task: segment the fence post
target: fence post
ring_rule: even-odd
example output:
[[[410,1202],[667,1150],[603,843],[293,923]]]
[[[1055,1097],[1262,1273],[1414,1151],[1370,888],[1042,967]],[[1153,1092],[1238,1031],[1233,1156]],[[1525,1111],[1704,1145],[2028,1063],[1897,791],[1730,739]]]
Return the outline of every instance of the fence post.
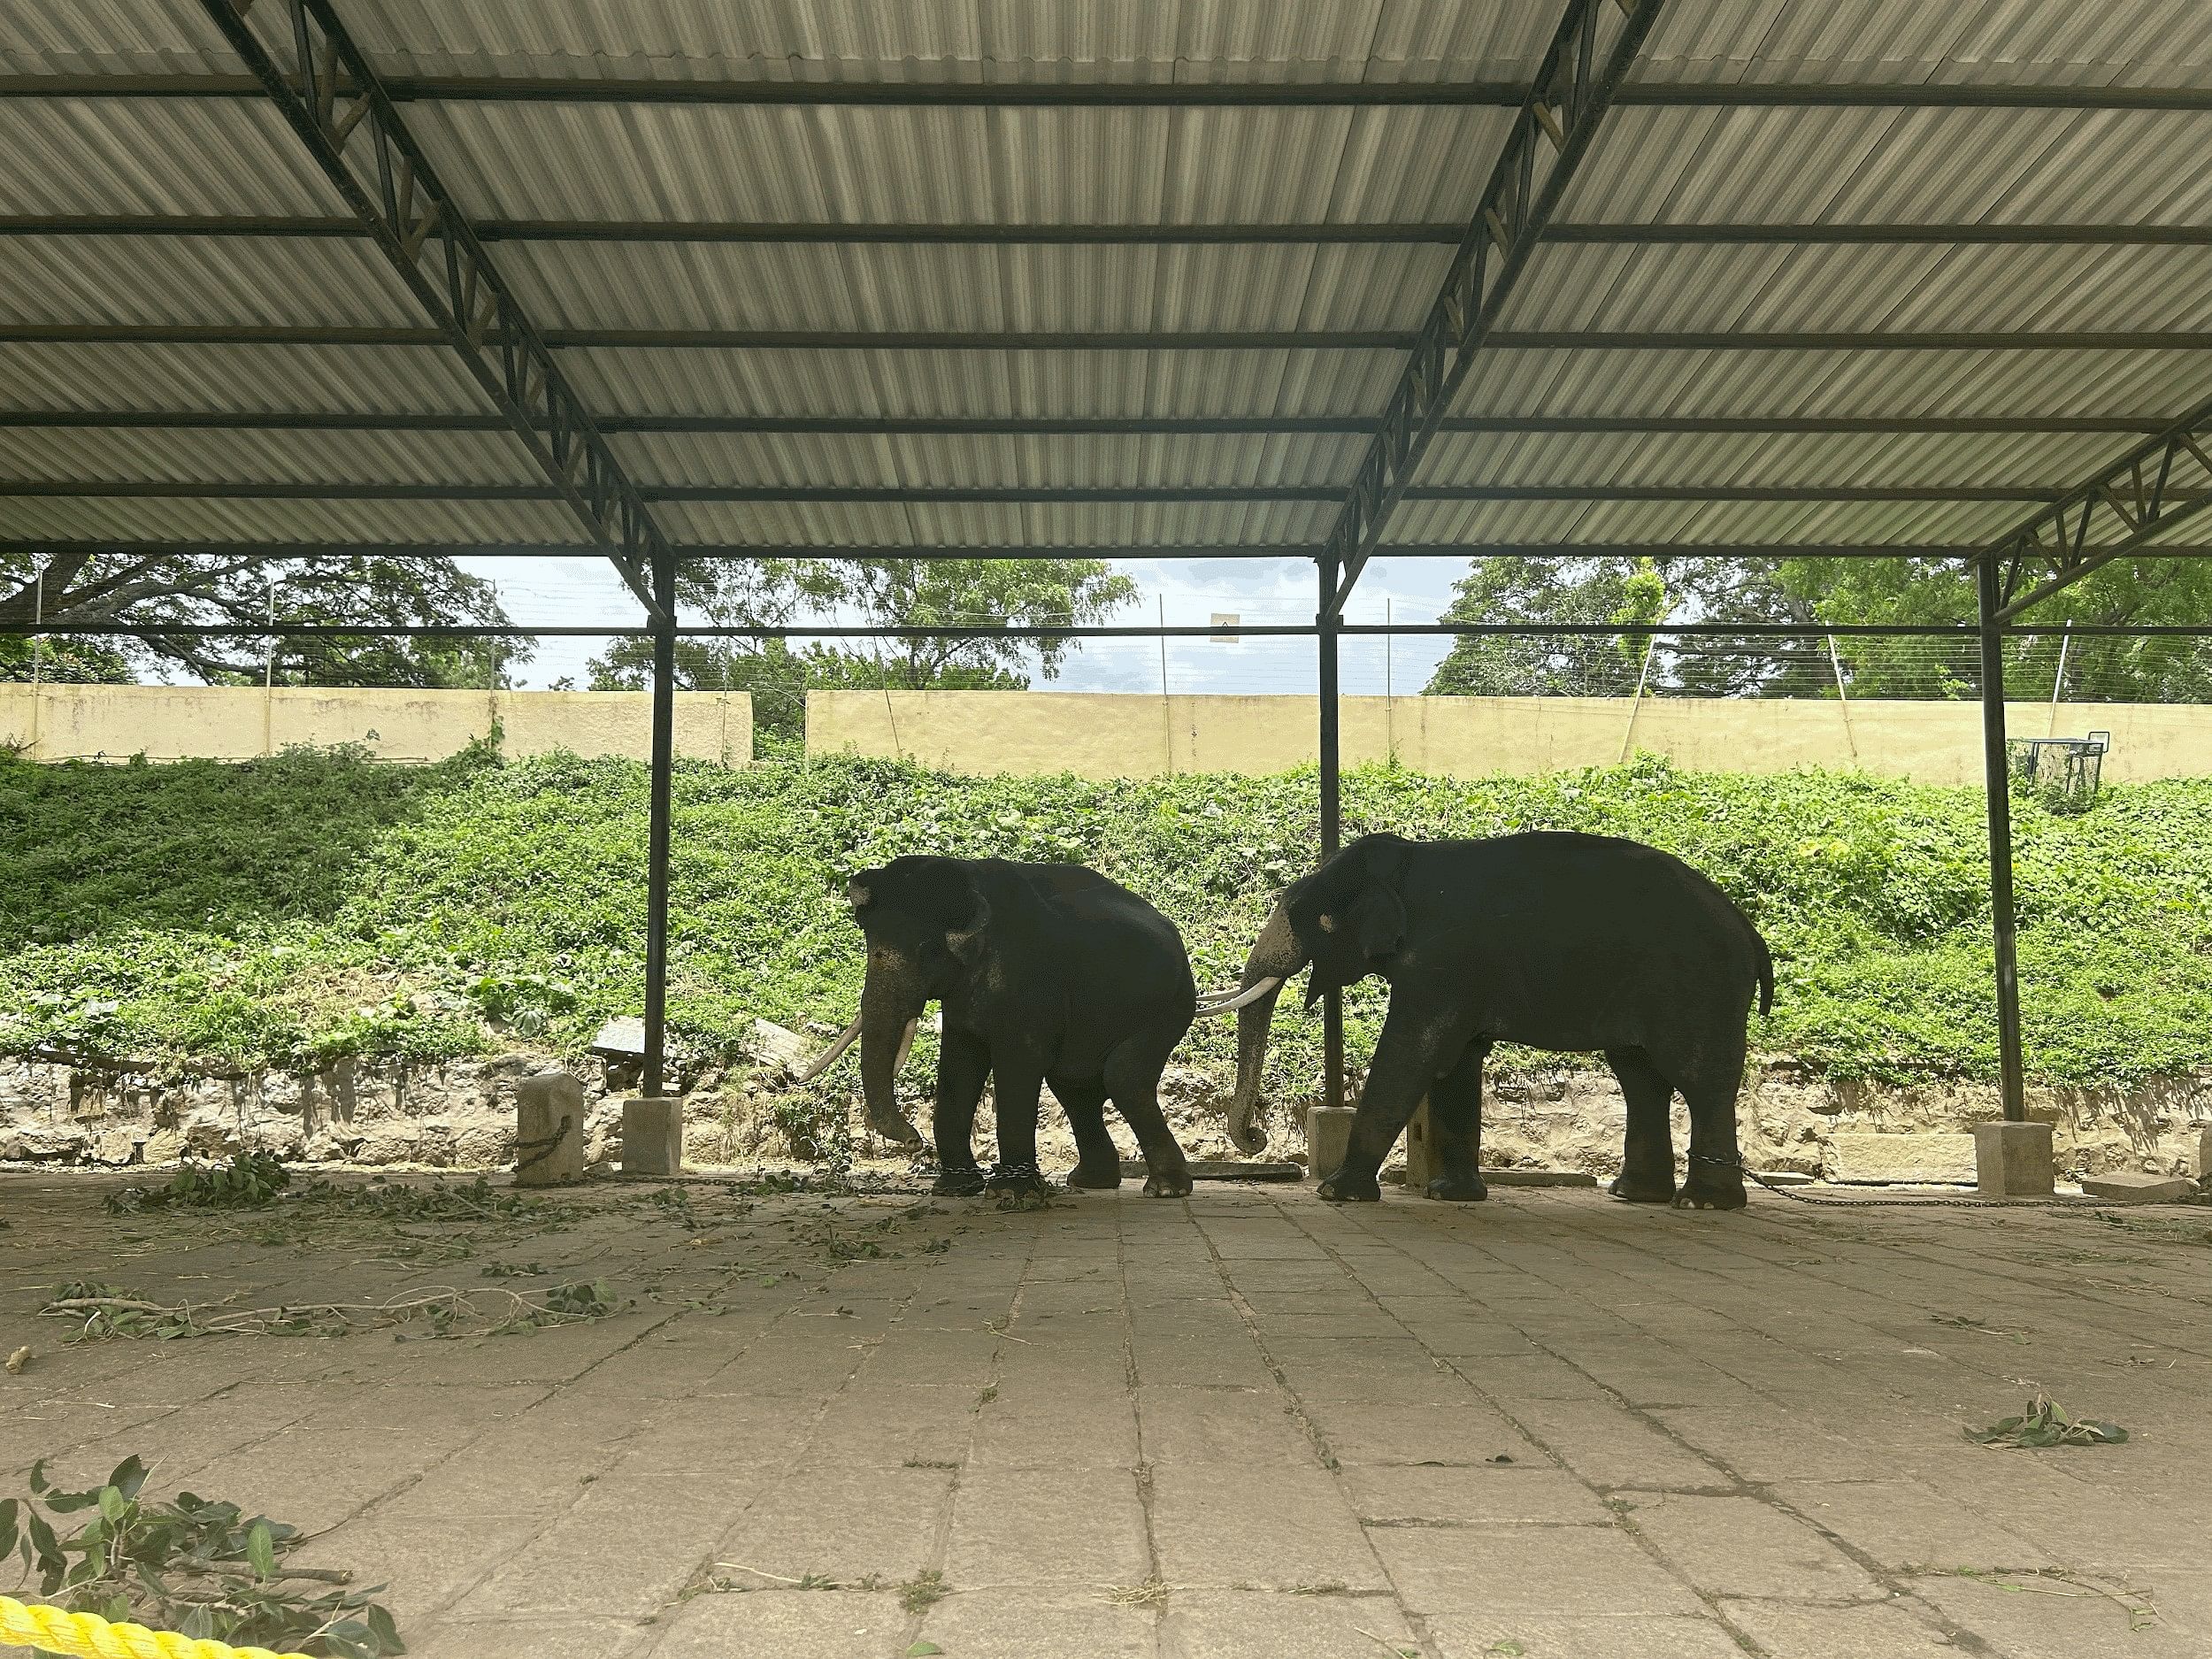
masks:
[[[27,757],[35,760],[41,758],[39,751],[42,740],[41,716],[42,701],[41,675],[43,649],[42,620],[42,600],[44,567],[42,563],[35,572],[32,647],[30,734]]]
[[[1859,760],[1845,680],[1833,635],[1830,634],[1825,636],[1833,672],[1850,755],[1855,764]]]
[[[1986,803],[2002,1116],[2007,1122],[2024,1122],[2024,1088],[2017,979],[2015,903],[2001,626],[1995,618],[2001,606],[2000,573],[1994,554],[1984,554],[1977,566]]]
[[[2058,714],[2062,695],[2068,653],[2070,646],[2070,630],[2071,621],[2070,618],[2062,634],[2062,646],[2055,672],[2046,736],[2055,736]]]
[[[1167,635],[1163,631],[1158,639],[1162,680],[1164,765],[1164,774],[1172,777],[1176,770],[1173,750],[1173,731],[1169,678]],[[1156,595],[1159,626],[1164,631],[1166,626],[1164,609],[1164,594]]]
[[[273,754],[273,664],[279,641],[274,633],[277,580],[273,575],[268,580],[266,600],[266,621],[270,630],[265,658],[265,680],[262,707],[262,754],[265,758]]]
[[[1640,702],[1646,686],[1658,637],[1655,633],[1648,637],[1647,648],[1633,696],[1617,764],[1625,764],[1630,757]]]

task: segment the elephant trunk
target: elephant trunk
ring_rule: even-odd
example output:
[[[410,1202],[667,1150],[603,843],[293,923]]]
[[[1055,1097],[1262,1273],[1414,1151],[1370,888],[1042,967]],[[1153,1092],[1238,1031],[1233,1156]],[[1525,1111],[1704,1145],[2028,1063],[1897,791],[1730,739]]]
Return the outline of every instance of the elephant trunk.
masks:
[[[1290,926],[1286,903],[1279,902],[1249,954],[1240,982],[1247,989],[1271,978],[1276,983],[1238,1010],[1238,1074],[1235,1092],[1227,1112],[1227,1131],[1236,1148],[1247,1156],[1256,1156],[1268,1145],[1265,1128],[1255,1122],[1272,1012],[1283,981],[1299,971],[1306,962]]]
[[[865,1115],[869,1126],[878,1134],[899,1145],[918,1145],[923,1138],[898,1110],[895,1088],[896,1075],[904,1058],[925,1000],[910,968],[870,964],[861,1003],[861,1064]]]

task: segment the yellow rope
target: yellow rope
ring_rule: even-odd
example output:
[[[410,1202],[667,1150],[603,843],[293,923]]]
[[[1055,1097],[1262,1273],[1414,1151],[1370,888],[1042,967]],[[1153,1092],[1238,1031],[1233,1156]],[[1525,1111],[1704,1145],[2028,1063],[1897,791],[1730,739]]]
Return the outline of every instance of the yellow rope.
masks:
[[[277,1655],[256,1647],[235,1647],[214,1640],[192,1638],[46,1606],[28,1605],[0,1594],[0,1646],[22,1645],[81,1659],[306,1659],[303,1655]]]

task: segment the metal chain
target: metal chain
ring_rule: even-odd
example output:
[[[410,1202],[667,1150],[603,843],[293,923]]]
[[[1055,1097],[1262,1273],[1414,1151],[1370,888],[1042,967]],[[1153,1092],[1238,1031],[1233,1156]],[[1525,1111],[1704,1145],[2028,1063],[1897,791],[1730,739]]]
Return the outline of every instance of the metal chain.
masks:
[[[1993,1208],[2028,1208],[2076,1211],[2108,1208],[2102,1201],[2088,1198],[2013,1199],[1997,1198],[1838,1198],[1802,1194],[1775,1183],[1737,1161],[1692,1154],[1689,1161],[1737,1171],[1769,1191],[1794,1202],[1824,1207],[1849,1208],[1962,1208],[1982,1210]]]

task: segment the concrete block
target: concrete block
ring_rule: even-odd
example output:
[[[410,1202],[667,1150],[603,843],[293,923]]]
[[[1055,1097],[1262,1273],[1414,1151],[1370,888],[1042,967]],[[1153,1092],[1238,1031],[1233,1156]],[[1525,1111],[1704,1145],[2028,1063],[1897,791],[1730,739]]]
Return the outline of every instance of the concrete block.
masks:
[[[515,1085],[518,1116],[515,1184],[520,1187],[566,1185],[583,1179],[587,1163],[586,1133],[588,1104],[581,1080],[565,1071],[554,1071],[523,1079]]]
[[[2198,1194],[2196,1183],[2187,1178],[2118,1171],[2083,1177],[2081,1189],[2088,1195],[2116,1202],[2135,1203],[2185,1202],[2193,1201]]]
[[[2212,1190],[2212,1125],[2205,1125],[2197,1131],[2197,1147],[2194,1166],[2198,1179],[2206,1185],[2207,1190]]]
[[[2035,1122],[1998,1122],[1977,1125],[1973,1130],[1978,1193],[1985,1197],[2047,1196],[2055,1192],[2052,1125]]]
[[[1838,1131],[1829,1138],[1835,1179],[1851,1182],[1964,1182],[1977,1178],[1978,1168],[1975,1145],[1965,1134],[1955,1132],[1890,1133],[1866,1131]]]
[[[1429,1102],[1425,1095],[1409,1123],[1404,1134],[1404,1183],[1409,1192],[1416,1195],[1425,1195],[1429,1181],[1440,1171],[1433,1141]]]
[[[664,1097],[630,1097],[625,1100],[623,1110],[621,1164],[624,1173],[673,1175],[680,1172],[682,1159],[682,1099]]]
[[[1307,1116],[1308,1173],[1317,1180],[1326,1178],[1340,1165],[1345,1156],[1356,1113],[1355,1109],[1316,1107],[1309,1109]]]

